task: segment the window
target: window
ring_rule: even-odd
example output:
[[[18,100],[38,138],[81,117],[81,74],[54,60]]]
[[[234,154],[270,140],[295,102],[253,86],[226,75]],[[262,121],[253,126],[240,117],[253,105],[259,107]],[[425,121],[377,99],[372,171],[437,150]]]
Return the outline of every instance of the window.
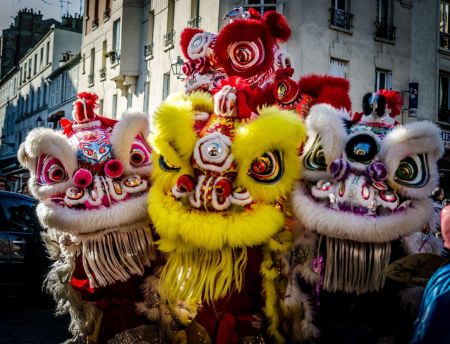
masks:
[[[395,28],[393,25],[393,0],[377,0],[377,19],[375,23],[376,28],[375,37],[381,39],[392,41],[396,40],[395,39]]]
[[[89,85],[93,85],[94,83],[94,79],[95,61],[95,48],[92,48],[90,54],[90,71],[88,77],[88,83]]]
[[[276,10],[276,0],[247,0],[245,8],[247,9],[251,7],[255,9],[261,13],[262,14],[267,11],[272,10]]]
[[[162,99],[165,100],[169,94],[170,90],[170,72],[168,72],[163,74],[163,88]]]
[[[119,53],[121,48],[121,26],[120,19],[116,20],[115,20],[113,24],[113,45],[112,47],[114,52],[115,52]]]
[[[103,115],[103,109],[104,103],[104,99],[100,99],[99,102],[98,113],[99,115]]]
[[[441,0],[440,7],[440,47],[446,49],[450,49],[450,39],[449,41],[450,29],[449,17],[450,11],[450,2],[444,1]]]
[[[82,60],[82,74],[85,74],[86,73],[85,66],[86,68],[85,64],[86,58],[85,53],[83,53]]]
[[[114,94],[112,100],[112,118],[117,118],[117,103],[118,99],[117,94]]]
[[[392,71],[380,69],[376,69],[375,82],[375,91],[377,91],[381,89],[387,89],[391,90],[392,88]]]
[[[439,103],[438,114],[438,120],[441,122],[450,122],[450,96],[449,92],[450,80],[450,72],[444,71],[440,71],[439,76],[439,82],[438,99]]]
[[[0,198],[1,209],[1,213],[4,222],[8,224],[6,227],[8,230],[20,232],[33,232],[33,227],[38,226],[38,222],[35,213],[32,202],[15,197],[7,198]]]
[[[37,54],[35,54],[34,57],[34,64],[33,71],[33,75],[35,75],[37,71]]]
[[[32,66],[32,61],[31,57],[28,61],[28,78],[31,78]]]
[[[148,24],[147,31],[147,43],[144,48],[144,55],[147,57],[152,57],[153,55],[153,49],[154,45],[153,41],[154,25],[154,11],[150,11],[148,17],[148,21],[147,26]]]
[[[199,14],[200,10],[200,0],[191,0],[191,18],[188,22],[188,27],[193,28],[198,28],[200,27],[201,19],[202,19]]]
[[[43,88],[43,105],[45,106],[47,102],[47,85],[48,84],[44,83]]]
[[[330,13],[331,13],[330,23],[332,27],[336,28],[341,28],[349,31],[352,27],[352,19],[353,15],[350,12],[350,0],[332,0],[331,5]]]
[[[41,47],[40,52],[40,57],[39,68],[42,69],[43,67],[44,50],[44,47]]]
[[[174,46],[174,39],[175,35],[174,26],[175,2],[175,0],[169,0],[168,3],[167,25],[166,29],[166,33],[164,36],[164,43],[165,51],[166,51],[173,48]]]
[[[127,107],[129,110],[132,106],[133,100],[133,94],[132,92],[128,92],[127,95]]]
[[[145,82],[144,85],[144,97],[143,112],[146,114],[148,114],[149,107],[149,103],[150,87],[150,82]]]
[[[48,41],[46,45],[46,64],[49,64],[50,62],[50,42]]]
[[[106,67],[107,49],[107,42],[108,41],[104,40],[102,46],[101,64],[100,75],[100,80],[105,80],[106,76]]]
[[[330,75],[343,78],[348,79],[348,62],[332,58],[330,60]]]
[[[95,4],[94,5],[94,18],[92,22],[92,28],[95,29],[98,27],[99,23],[98,13],[99,11],[99,0],[94,0]]]
[[[34,90],[32,89],[31,88],[30,93],[31,104],[30,107],[30,112],[33,112],[34,110]]]

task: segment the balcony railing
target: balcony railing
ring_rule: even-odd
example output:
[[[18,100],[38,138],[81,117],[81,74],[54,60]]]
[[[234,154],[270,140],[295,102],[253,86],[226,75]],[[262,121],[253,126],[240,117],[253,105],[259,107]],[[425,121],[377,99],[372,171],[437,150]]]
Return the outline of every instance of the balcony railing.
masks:
[[[377,38],[386,40],[391,41],[395,41],[395,33],[396,29],[394,26],[390,25],[384,21],[376,21],[375,24],[376,29],[375,36]]]
[[[153,58],[153,54],[154,44],[152,41],[152,43],[146,44],[144,47],[144,56],[148,59],[149,59]]]
[[[440,47],[447,50],[450,50],[450,35],[446,33],[442,32],[440,32]]]
[[[196,16],[187,21],[187,26],[190,28],[199,28],[202,20],[202,17],[198,16]]]
[[[353,26],[352,23],[353,14],[343,11],[345,10],[331,8],[330,10],[331,16],[330,21],[330,25],[336,27],[347,30],[351,30]]]
[[[104,67],[100,69],[99,72],[100,80],[105,80],[106,78],[106,67]]]
[[[106,8],[103,14],[103,22],[107,22],[105,21],[109,20],[111,13],[111,12],[110,8]]]
[[[112,65],[116,65],[115,64],[119,63],[120,59],[120,52],[118,51],[111,51],[107,53],[107,55],[110,59],[111,66]]]
[[[92,29],[94,30],[98,28],[99,24],[99,20],[98,18],[94,18],[94,20],[92,22]]]
[[[94,84],[94,74],[89,74],[88,77],[88,85],[90,86]]]
[[[163,36],[164,40],[164,50],[166,51],[173,48],[174,46],[175,31],[173,30],[172,30],[168,32]]]

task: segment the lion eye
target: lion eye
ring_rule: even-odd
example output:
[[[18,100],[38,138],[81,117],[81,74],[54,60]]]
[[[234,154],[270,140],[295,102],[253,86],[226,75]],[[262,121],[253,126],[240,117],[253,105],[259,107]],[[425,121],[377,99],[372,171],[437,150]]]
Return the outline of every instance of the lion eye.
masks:
[[[151,164],[151,152],[150,148],[146,145],[144,143],[140,138],[141,137],[137,137],[134,141],[131,147],[130,152],[130,164],[134,167],[138,167],[145,166]]]
[[[248,174],[253,180],[263,183],[275,183],[282,177],[283,173],[282,154],[278,151],[274,151],[265,153],[260,157],[254,160],[251,164]]]
[[[428,183],[429,179],[428,159],[426,154],[416,154],[418,155],[411,156],[401,160],[395,174],[394,179],[396,183],[409,187],[416,188],[420,188],[424,186]]]
[[[43,185],[53,184],[60,183],[67,180],[67,174],[62,163],[57,159],[50,156],[40,156],[37,166],[37,170],[36,177],[38,184]]]
[[[306,169],[311,170],[326,171],[327,165],[323,149],[321,145],[320,137],[317,135],[311,147],[306,154],[304,160],[304,165]]]
[[[166,171],[167,172],[177,172],[181,170],[182,169],[171,164],[161,155],[159,158],[159,164],[162,170]]]

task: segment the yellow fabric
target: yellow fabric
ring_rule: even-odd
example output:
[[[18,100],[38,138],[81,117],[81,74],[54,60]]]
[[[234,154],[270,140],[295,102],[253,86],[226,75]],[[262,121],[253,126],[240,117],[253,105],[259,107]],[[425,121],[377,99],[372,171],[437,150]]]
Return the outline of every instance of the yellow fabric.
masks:
[[[148,210],[152,221],[161,239],[158,247],[165,252],[170,252],[180,248],[188,252],[198,248],[209,250],[217,250],[225,247],[238,248],[260,245],[282,228],[284,224],[284,216],[281,210],[272,205],[264,204],[254,205],[252,209],[239,212],[230,211],[226,213],[220,212],[209,212],[192,209],[187,210],[182,203],[175,201],[170,195],[166,195],[154,184],[150,191]]]
[[[283,111],[275,107],[267,107],[260,110],[260,115],[248,124],[239,128],[232,147],[232,152],[237,162],[238,169],[237,184],[245,186],[255,200],[267,203],[274,202],[278,197],[287,195],[290,191],[295,180],[299,178],[301,165],[298,155],[298,149],[306,137],[305,127],[297,115],[289,111]],[[271,184],[264,184],[253,179],[247,173],[253,161],[261,156],[266,152],[276,150],[281,152],[283,157],[284,169],[283,175],[278,182]]]
[[[285,231],[278,234],[275,239],[271,238],[263,250],[263,261],[261,265],[261,272],[263,276],[263,287],[265,299],[265,304],[264,311],[269,323],[267,330],[270,335],[275,339],[276,343],[284,343],[285,341],[279,330],[280,324],[280,316],[284,313],[283,300],[279,296],[279,290],[285,291],[286,286],[283,280],[279,278],[281,273],[281,261],[279,261],[281,255],[286,254],[291,247],[292,243],[292,233],[288,231]]]

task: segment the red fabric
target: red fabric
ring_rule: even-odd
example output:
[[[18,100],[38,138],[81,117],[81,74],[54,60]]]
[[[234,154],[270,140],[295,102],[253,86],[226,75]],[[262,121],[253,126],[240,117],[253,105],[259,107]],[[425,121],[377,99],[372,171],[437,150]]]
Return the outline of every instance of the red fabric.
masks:
[[[312,97],[315,101],[315,103],[325,103],[337,108],[343,108],[350,112],[351,110],[351,102],[349,94],[349,83],[347,79],[323,75],[309,75],[300,79],[299,84],[300,94],[306,94]]]
[[[73,134],[73,125],[77,123],[66,118],[61,118],[60,123],[63,129],[63,134],[69,137]],[[104,127],[114,127],[114,125],[119,121],[112,119],[96,115],[93,120],[99,120]]]
[[[211,305],[203,304],[196,318],[196,319],[208,332],[213,342],[224,344],[234,344],[237,335],[238,340],[247,336],[255,336],[260,335],[260,330],[254,328],[251,324],[254,314],[261,314],[263,305],[262,292],[262,277],[260,273],[260,266],[262,262],[262,253],[260,248],[247,248],[247,264],[244,273],[244,283],[240,293],[235,291]],[[230,331],[228,335],[222,334],[226,331]]]
[[[285,17],[279,13],[275,11],[268,11],[264,13],[262,20],[263,19],[271,30],[272,36],[280,42],[286,42],[292,34],[291,29],[288,24]]]
[[[74,103],[74,114],[73,112],[74,121],[78,123],[85,123],[91,121],[95,118],[96,114],[95,114],[94,110],[97,106],[98,96],[94,93],[85,92],[81,92],[77,94],[77,98]]]
[[[216,344],[235,344],[239,343],[239,339],[236,330],[236,323],[234,318],[230,313],[226,313],[220,321],[220,324],[218,330]]]
[[[82,264],[82,257],[80,254],[76,259],[74,271],[72,275],[71,284],[85,302],[91,302],[103,311],[102,321],[99,332],[99,336],[96,344],[106,344],[108,340],[112,338],[117,334],[129,329],[137,327],[146,323],[146,318],[138,314],[135,309],[135,303],[141,301],[142,297],[140,288],[145,277],[133,275],[126,282],[120,282],[104,287],[92,288],[87,284],[86,286],[87,277]]]
[[[401,111],[403,103],[403,99],[401,93],[397,91],[383,89],[376,92],[381,95],[383,95],[386,99],[386,103],[387,107],[391,110],[390,117],[395,117],[399,115]]]
[[[224,66],[226,74],[230,76],[239,76],[245,78],[253,77],[257,74],[262,74],[272,67],[274,59],[273,47],[275,46],[275,41],[267,24],[260,20],[252,19],[248,19],[246,20],[236,20],[224,27],[218,35],[215,47],[216,54],[220,64]],[[256,42],[259,38],[262,42],[264,53],[264,60],[250,67],[243,71],[238,71],[233,68],[233,64],[230,62],[229,49],[232,44],[238,42]]]

